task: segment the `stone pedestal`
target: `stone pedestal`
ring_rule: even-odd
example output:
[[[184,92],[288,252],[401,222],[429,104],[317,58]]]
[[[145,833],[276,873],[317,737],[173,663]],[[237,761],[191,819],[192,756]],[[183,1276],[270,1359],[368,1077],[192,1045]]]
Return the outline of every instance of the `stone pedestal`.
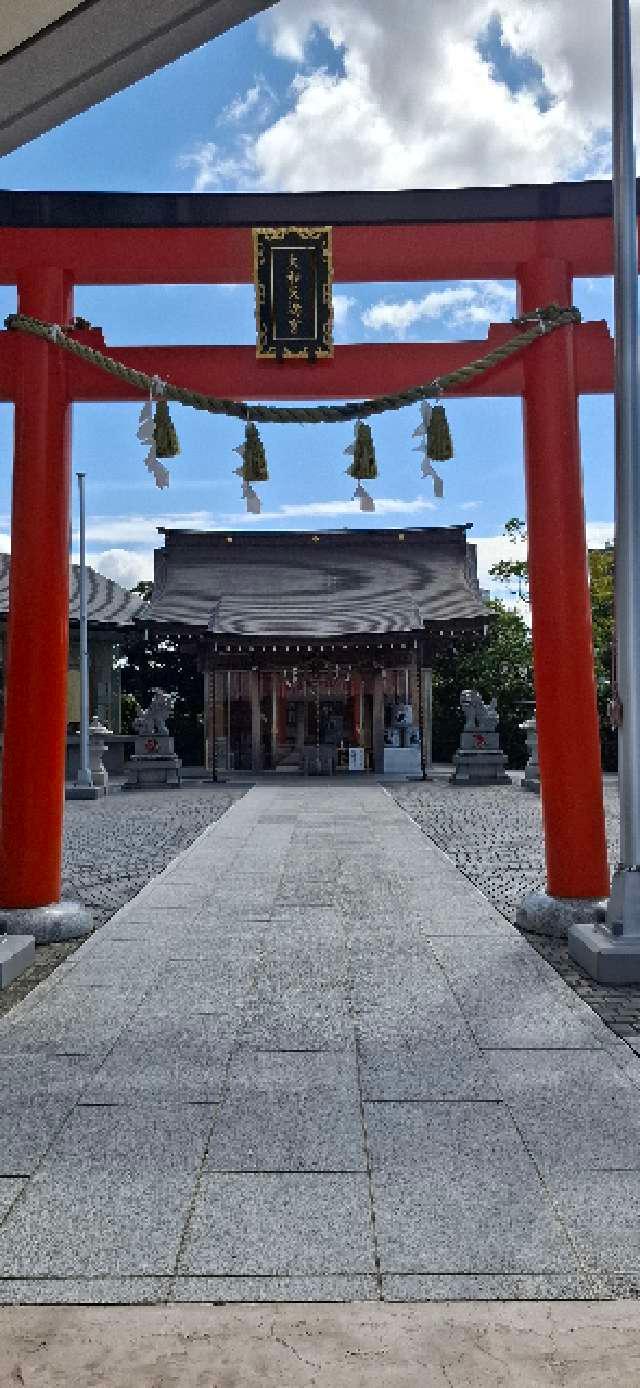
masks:
[[[73,740],[76,744],[76,768],[74,785],[65,787],[65,799],[97,799],[108,792],[108,774],[102,759],[107,750],[105,738],[111,731],[101,723],[99,717],[94,716],[89,725],[89,761],[91,773],[91,785],[84,784],[79,778],[80,762],[80,735],[74,735]]]
[[[145,735],[136,736],[134,753],[127,765],[127,779],[123,789],[138,788],[156,788],[160,786],[174,787],[181,785],[181,775],[182,763],[175,753],[173,736],[166,734]]]
[[[525,732],[527,748],[529,754],[521,784],[521,789],[540,794],[540,772],[538,758],[538,738],[536,721],[535,717],[520,723],[520,728]]]
[[[533,933],[561,939],[567,939],[573,926],[581,922],[597,922],[604,917],[607,902],[597,899],[569,898],[554,897],[543,891],[528,892],[516,910],[516,925],[521,929]]]
[[[454,772],[450,779],[452,784],[511,784],[510,779],[506,774],[507,757],[499,748],[499,735],[497,731],[478,731],[464,730],[461,734],[460,746],[454,757]]]

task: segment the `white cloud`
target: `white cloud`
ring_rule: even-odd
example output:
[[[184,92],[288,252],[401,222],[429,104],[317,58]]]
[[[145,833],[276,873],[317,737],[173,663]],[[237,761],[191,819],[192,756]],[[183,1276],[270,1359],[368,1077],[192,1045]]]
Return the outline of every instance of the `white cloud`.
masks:
[[[355,298],[344,293],[336,292],[332,295],[334,322],[334,327],[339,330],[344,326],[351,310],[354,306],[356,302]]]
[[[86,524],[86,539],[89,544],[101,544],[123,548],[130,544],[157,546],[162,542],[158,532],[159,524],[168,528],[203,529],[215,529],[218,524],[217,517],[210,511],[202,511],[162,514],[155,517],[123,515],[95,516]],[[72,536],[75,543],[79,537],[75,529]]]
[[[324,69],[297,71],[293,80],[291,109],[257,137],[244,175],[266,188],[425,187],[543,181],[578,175],[607,156],[603,135],[610,122],[609,65],[609,5],[600,0],[583,0],[572,6],[561,0],[445,0],[347,0],[326,0],[320,11],[315,0],[282,0],[261,19],[261,31],[277,55],[300,67],[310,52],[309,39],[321,29],[341,54],[343,68],[337,75]],[[500,20],[504,37],[519,55],[539,64],[549,103],[538,103],[539,90],[510,91],[477,47],[492,19]]]
[[[527,558],[527,549],[526,542],[519,541],[512,543],[505,535],[478,537],[474,535],[471,540],[477,547],[479,585],[484,588],[490,588],[497,593],[504,592],[501,586],[496,584],[489,574],[489,569],[499,561],[503,559],[519,560]]]
[[[527,560],[527,543],[522,541],[511,542],[505,535],[482,537],[472,536],[472,542],[477,546],[479,583],[481,587],[490,588],[495,595],[504,597],[508,593],[504,585],[498,584],[489,576],[489,569],[502,559],[519,560]],[[603,548],[606,543],[612,543],[614,535],[614,523],[610,522],[586,521],[587,543],[590,548]]]
[[[113,548],[88,557],[88,562],[97,572],[114,580],[126,588],[133,588],[139,581],[153,579],[154,564],[152,551],[137,551]]]
[[[401,338],[422,320],[443,319],[450,327],[459,328],[499,321],[515,312],[515,290],[495,280],[468,283],[429,291],[417,299],[411,297],[398,301],[380,299],[362,312],[362,321],[365,327],[373,331],[390,332]]]
[[[224,152],[214,141],[201,141],[192,150],[178,157],[178,167],[195,169],[194,191],[199,192],[240,186],[244,183],[251,159],[252,142],[248,136],[243,136],[238,140],[235,152]]]
[[[253,84],[243,93],[238,95],[223,109],[218,118],[218,125],[238,125],[244,121],[250,116],[255,121],[263,121],[273,106],[275,99],[274,94],[263,77],[259,76]]]
[[[614,536],[614,522],[587,522],[586,528],[587,532],[587,541],[590,548],[604,548],[606,544],[613,544]]]
[[[297,519],[318,519],[356,516],[360,514],[359,502],[346,499],[329,501],[314,501],[296,504],[286,504],[276,510],[263,512],[259,515],[240,513],[227,514],[224,518],[228,524],[242,524],[276,520]],[[404,514],[412,514],[436,509],[436,503],[431,500],[421,497],[410,499],[375,497],[376,516]]]
[[[205,140],[181,160],[196,171],[195,188],[327,189],[468,186],[608,175],[610,162],[610,5],[603,0],[536,0],[392,0],[326,0],[321,9],[315,0],[281,0],[260,19],[261,33],[277,57],[295,66],[289,91],[289,109],[260,130],[273,111],[264,105],[266,85],[260,77],[228,106],[221,119],[229,134],[250,117],[254,139],[242,134],[224,150]],[[501,24],[503,41],[538,70],[541,76],[514,92],[502,78],[482,45],[490,21]],[[312,37],[319,31],[335,46],[337,72],[313,66]],[[632,0],[632,11],[640,18],[640,0]]]
[[[0,533],[0,552],[5,553],[11,553],[11,542],[9,533]]]

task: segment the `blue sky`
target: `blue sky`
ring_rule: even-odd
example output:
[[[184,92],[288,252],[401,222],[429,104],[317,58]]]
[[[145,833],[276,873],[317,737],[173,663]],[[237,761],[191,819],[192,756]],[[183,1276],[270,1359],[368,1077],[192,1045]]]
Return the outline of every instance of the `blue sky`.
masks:
[[[312,0],[282,0],[267,17],[244,25],[0,161],[0,187],[134,190],[440,185],[580,177],[607,172],[606,89],[596,11],[588,42],[562,6],[550,0],[551,25],[533,25],[523,0],[487,6],[483,0],[437,0],[426,11],[422,0],[328,0],[324,29],[314,28]],[[244,516],[233,448],[242,433],[237,423],[173,409],[183,451],[171,464],[171,487],[159,493],[143,466],[143,451],[136,438],[137,407],[81,406],[74,412],[74,468],[87,471],[88,551],[96,566],[129,584],[150,573],[156,525],[298,527],[473,523],[483,571],[500,551],[503,521],[524,510],[520,402],[475,400],[447,406],[457,455],[445,467],[445,500],[435,502],[411,437],[418,412],[405,411],[374,421],[380,478],[370,487],[379,505],[371,518],[352,510],[344,453],[353,426],[264,427],[271,481],[261,489],[264,515],[258,521]],[[506,284],[335,285],[337,342],[484,338],[488,321],[505,321],[514,311],[513,286]],[[108,343],[254,342],[253,297],[250,286],[77,287],[76,310],[102,326]],[[611,399],[586,398],[581,404],[585,499],[591,538],[601,542],[611,534],[613,513],[613,413]],[[11,410],[0,408],[0,548],[9,548]],[[586,318],[611,319],[611,282],[577,282],[574,297]],[[0,287],[0,316],[15,307],[14,291]],[[418,37],[442,81],[431,81]],[[456,93],[456,82],[464,82],[464,110]]]

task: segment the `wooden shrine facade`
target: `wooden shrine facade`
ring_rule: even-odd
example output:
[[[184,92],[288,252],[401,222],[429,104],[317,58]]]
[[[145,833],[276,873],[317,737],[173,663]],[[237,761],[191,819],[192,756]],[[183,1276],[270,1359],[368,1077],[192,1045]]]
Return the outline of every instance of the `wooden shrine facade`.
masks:
[[[477,582],[475,547],[467,541],[466,526],[302,532],[233,533],[162,530],[164,547],[156,551],[154,594],[145,619],[197,643],[205,672],[207,765],[221,771],[298,771],[310,774],[353,770],[419,775],[431,762],[431,666],[436,650],[482,637],[488,617]]]

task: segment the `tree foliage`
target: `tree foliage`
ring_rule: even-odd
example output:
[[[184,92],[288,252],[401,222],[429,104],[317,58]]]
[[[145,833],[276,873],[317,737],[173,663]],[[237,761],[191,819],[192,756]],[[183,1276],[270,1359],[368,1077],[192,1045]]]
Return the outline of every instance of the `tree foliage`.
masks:
[[[477,689],[485,701],[497,695],[501,745],[511,766],[523,767],[527,759],[524,734],[519,727],[520,723],[531,716],[533,706],[532,657],[531,638],[526,624],[520,614],[507,608],[498,600],[489,601],[490,616],[487,636],[483,641],[466,650],[444,651],[435,657],[433,667],[433,699],[434,761],[450,761],[459,743],[459,735],[463,720],[459,707],[460,691],[465,688]]]
[[[608,544],[602,549],[589,550],[588,557],[595,669],[603,766],[607,770],[615,770],[617,766],[617,735],[610,725],[608,707],[612,694],[612,677],[614,626],[614,547]],[[520,559],[502,559],[488,570],[491,576],[509,587],[511,594],[529,602],[528,561]],[[512,543],[526,540],[526,529],[524,521],[517,517],[513,517],[505,523],[504,532]]]
[[[135,636],[130,638],[120,660],[122,697],[122,732],[132,732],[137,705],[147,708],[154,686],[178,696],[168,725],[175,738],[176,751],[186,764],[199,765],[204,764],[204,691],[203,674],[192,643],[157,632],[152,625],[146,630],[141,626]],[[134,590],[149,600],[153,585],[142,581]]]

